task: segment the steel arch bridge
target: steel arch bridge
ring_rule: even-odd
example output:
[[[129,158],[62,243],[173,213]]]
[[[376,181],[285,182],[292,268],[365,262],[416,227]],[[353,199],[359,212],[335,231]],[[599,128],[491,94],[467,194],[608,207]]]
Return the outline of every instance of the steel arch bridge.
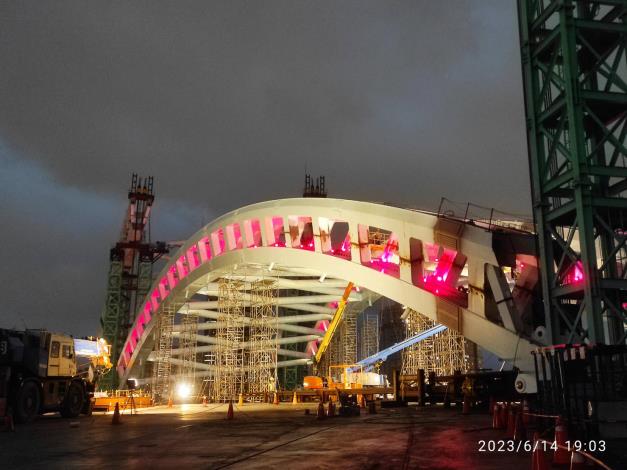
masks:
[[[534,235],[507,228],[494,229],[494,224],[439,216],[433,213],[402,209],[379,204],[338,199],[294,198],[257,203],[230,212],[208,224],[188,239],[163,269],[140,308],[118,361],[117,370],[123,384],[128,378],[141,376],[142,367],[149,358],[156,341],[158,320],[166,309],[183,313],[193,310],[203,318],[216,319],[216,302],[191,299],[197,293],[211,294],[221,276],[275,275],[282,288],[307,291],[309,295],[277,299],[280,305],[288,305],[303,314],[296,318],[283,319],[284,330],[305,333],[294,341],[315,342],[321,335],[299,323],[331,318],[334,310],[327,305],[340,299],[349,280],[362,290],[352,293],[349,301],[364,301],[369,292],[386,297],[458,331],[468,339],[519,368],[530,392],[534,387],[531,330],[521,320],[524,311],[530,309],[530,295],[538,276],[534,254],[522,246],[529,246]],[[280,362],[279,366],[308,362],[302,354],[299,358]],[[516,278],[506,278],[507,269],[518,271]],[[205,337],[198,335],[199,342],[212,343]],[[180,363],[180,359],[172,358],[172,364]]]

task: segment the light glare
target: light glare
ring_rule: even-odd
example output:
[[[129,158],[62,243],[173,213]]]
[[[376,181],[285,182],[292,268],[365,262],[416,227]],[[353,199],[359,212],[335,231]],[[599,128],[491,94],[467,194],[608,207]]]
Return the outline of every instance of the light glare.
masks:
[[[177,386],[177,394],[179,398],[184,399],[188,398],[191,394],[192,389],[191,385],[190,385],[186,383],[179,383]]]

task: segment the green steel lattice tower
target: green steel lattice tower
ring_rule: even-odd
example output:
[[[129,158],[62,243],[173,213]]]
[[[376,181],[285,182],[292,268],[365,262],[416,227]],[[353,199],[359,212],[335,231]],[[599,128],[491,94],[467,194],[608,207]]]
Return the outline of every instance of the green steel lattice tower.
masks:
[[[141,304],[149,291],[152,281],[152,265],[160,256],[169,250],[163,242],[151,243],[148,229],[151,207],[154,200],[152,177],[140,178],[137,174],[133,174],[128,197],[129,202],[119,240],[110,252],[110,265],[105,303],[101,316],[102,335],[111,346],[111,358],[114,368],[100,380],[99,389],[110,390],[118,387],[118,379],[115,367],[119,358],[130,327],[135,319],[136,310]]]
[[[532,194],[535,220],[537,225],[547,343],[573,343],[582,341],[611,344],[624,343],[626,334],[627,280],[627,152],[624,142],[627,131],[627,0],[518,0]]]

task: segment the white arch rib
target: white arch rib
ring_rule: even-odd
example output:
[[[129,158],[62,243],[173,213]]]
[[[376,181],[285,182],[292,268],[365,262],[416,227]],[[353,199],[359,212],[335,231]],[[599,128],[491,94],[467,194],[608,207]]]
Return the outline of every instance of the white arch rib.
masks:
[[[132,353],[124,355],[118,364],[118,371],[123,381],[137,372],[139,364],[148,357],[154,343],[153,329],[164,306],[172,306],[178,310],[196,293],[222,276],[249,275],[255,271],[269,273],[282,279],[301,276],[316,277],[339,283],[351,281],[356,285],[389,298],[436,321],[440,321],[434,295],[412,284],[409,244],[411,237],[427,243],[434,243],[434,228],[438,217],[431,214],[360,202],[329,199],[286,199],[247,206],[225,215],[209,224],[194,235],[182,246],[162,272],[159,279],[164,278],[171,266],[203,237],[209,237],[218,229],[234,223],[242,224],[248,220],[258,220],[262,227],[263,247],[238,249],[215,256],[195,269],[175,286],[146,324],[141,324],[141,314],[133,327],[125,346]],[[535,346],[525,339],[487,319],[484,313],[484,274],[486,264],[498,265],[492,246],[492,233],[480,228],[468,225],[459,241],[459,250],[468,257],[468,280],[470,287],[468,307],[460,309],[460,329],[464,336],[503,359],[512,362],[523,371],[533,371],[533,361],[530,353]],[[359,225],[377,227],[394,232],[399,240],[400,273],[398,278],[372,269],[360,263]],[[281,216],[285,222],[285,235],[288,247],[292,243],[287,225],[288,217],[295,215],[311,217],[315,237],[315,251],[268,246],[268,234],[265,230],[266,219]],[[351,261],[322,253],[318,222],[320,217],[348,222],[351,242]],[[337,300],[337,295],[313,291],[316,295],[277,299],[284,306],[309,313],[332,315],[333,309],[324,305],[315,305]],[[190,309],[212,311],[218,306],[214,301],[200,302],[190,301]],[[278,340],[296,341],[299,337],[304,341],[315,339],[319,335],[305,335]],[[215,340],[200,334],[197,340],[211,345]],[[312,280],[306,280],[307,285],[313,286]],[[320,283],[322,289],[327,289],[324,283]],[[291,283],[301,279],[289,279]]]

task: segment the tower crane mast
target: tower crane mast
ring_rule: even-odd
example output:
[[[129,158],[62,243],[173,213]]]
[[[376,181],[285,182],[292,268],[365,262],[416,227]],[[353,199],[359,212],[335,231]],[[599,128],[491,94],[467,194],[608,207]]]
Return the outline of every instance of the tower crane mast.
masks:
[[[129,329],[133,322],[137,308],[149,291],[152,280],[152,264],[170,249],[164,242],[151,243],[149,230],[151,210],[154,200],[154,182],[151,176],[143,178],[134,173],[128,193],[128,206],[123,222],[119,240],[110,251],[110,263],[105,304],[101,317],[102,335],[111,346],[111,362],[116,363],[121,353],[121,349],[128,334]],[[113,389],[117,387],[117,373],[109,372],[100,382],[101,389]]]
[[[518,5],[533,209],[537,227],[546,332],[545,344],[576,343],[625,344],[627,333],[627,167],[627,48],[627,2],[623,0],[519,0]]]

